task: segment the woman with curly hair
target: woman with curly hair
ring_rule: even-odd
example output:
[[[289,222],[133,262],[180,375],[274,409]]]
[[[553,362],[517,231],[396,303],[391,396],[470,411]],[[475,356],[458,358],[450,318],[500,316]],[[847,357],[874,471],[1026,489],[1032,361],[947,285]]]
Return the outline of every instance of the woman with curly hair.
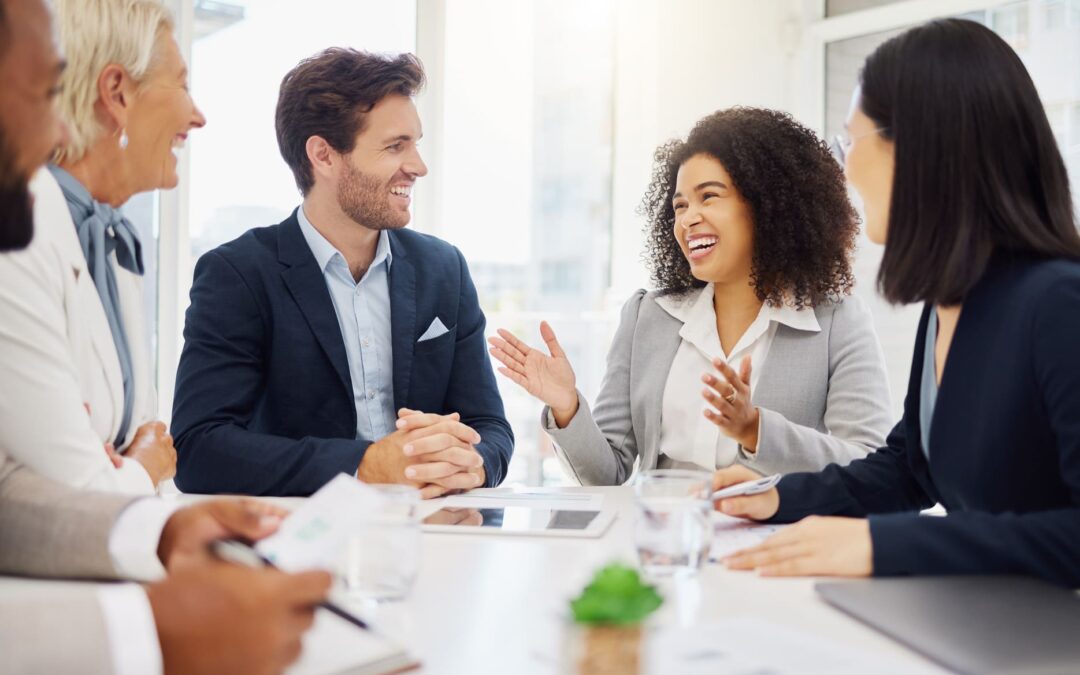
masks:
[[[739,463],[763,474],[813,470],[858,459],[880,445],[892,421],[883,356],[867,309],[849,294],[854,280],[850,265],[859,220],[847,198],[843,174],[824,143],[787,114],[763,109],[733,108],[715,113],[698,122],[685,141],[673,141],[657,149],[653,179],[641,207],[648,221],[647,261],[658,290],[636,292],[624,306],[595,409],[591,409],[576,389],[574,372],[548,323],[540,324],[549,353],[534,349],[503,329],[490,340],[492,354],[504,365],[498,370],[546,404],[541,420],[569,471],[583,484],[610,485],[626,482],[638,461],[641,468],[720,468]]]

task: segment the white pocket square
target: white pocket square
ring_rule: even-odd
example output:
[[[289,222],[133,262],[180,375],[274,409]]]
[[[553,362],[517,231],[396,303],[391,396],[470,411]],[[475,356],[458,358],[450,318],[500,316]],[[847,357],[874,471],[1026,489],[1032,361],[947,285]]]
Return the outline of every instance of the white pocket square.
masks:
[[[449,332],[448,330],[437,316],[434,320],[423,334],[417,341],[418,343],[431,340],[441,336]]]

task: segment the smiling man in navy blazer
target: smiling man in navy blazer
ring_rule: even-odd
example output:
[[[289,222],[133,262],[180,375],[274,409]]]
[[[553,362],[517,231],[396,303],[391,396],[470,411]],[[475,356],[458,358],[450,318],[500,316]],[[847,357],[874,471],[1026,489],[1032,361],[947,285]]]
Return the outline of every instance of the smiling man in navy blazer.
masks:
[[[436,238],[406,230],[412,186],[428,172],[416,148],[422,128],[412,98],[425,82],[421,63],[411,55],[385,57],[348,49],[330,49],[300,63],[282,82],[276,117],[278,144],[303,196],[303,204],[283,223],[253,230],[201,257],[196,267],[177,380],[172,424],[178,455],[177,486],[188,492],[308,496],[342,471],[371,483],[407,483],[420,487],[425,497],[502,482],[514,445],[485,346],[485,320],[465,262],[458,249]]]

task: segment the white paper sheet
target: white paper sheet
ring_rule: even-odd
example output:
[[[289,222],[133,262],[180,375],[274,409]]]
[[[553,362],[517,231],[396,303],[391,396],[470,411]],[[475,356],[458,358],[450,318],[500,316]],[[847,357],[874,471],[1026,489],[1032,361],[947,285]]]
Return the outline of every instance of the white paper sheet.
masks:
[[[713,513],[714,532],[713,541],[710,552],[710,561],[717,562],[726,556],[749,547],[755,546],[782,529],[787,525],[779,525],[761,524],[717,513]]]
[[[382,673],[394,671],[413,661],[398,643],[387,638],[364,631],[325,610],[317,610],[314,626],[303,638],[303,649],[300,659],[288,669],[288,675],[338,675],[342,673]]]
[[[646,673],[653,675],[782,675],[864,675],[869,672],[878,675],[917,675],[944,672],[929,666],[923,668],[906,662],[899,665],[877,655],[837,642],[758,618],[734,618],[717,623],[691,627],[672,627],[659,629],[649,637],[646,649]]]
[[[346,474],[342,474],[332,480],[308,499],[285,519],[277,532],[256,545],[257,550],[281,569],[292,572],[314,569],[335,571],[348,535],[358,530],[358,520],[371,513],[383,498],[375,489]]]

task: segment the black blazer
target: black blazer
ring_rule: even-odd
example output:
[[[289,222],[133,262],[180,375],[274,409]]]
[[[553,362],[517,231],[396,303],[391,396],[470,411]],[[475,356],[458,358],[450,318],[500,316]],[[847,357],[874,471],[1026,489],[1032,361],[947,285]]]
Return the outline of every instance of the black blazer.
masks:
[[[369,443],[356,439],[356,413],[345,346],[323,273],[303,236],[295,214],[276,226],[255,229],[201,257],[196,267],[184,332],[185,342],[177,376],[172,425],[178,456],[176,483],[183,491],[210,493],[228,492],[261,495],[309,495],[339,473],[355,473]],[[505,476],[514,441],[496,385],[485,342],[485,319],[464,259],[451,244],[407,229],[389,232],[393,261],[389,274],[395,406],[445,414],[455,412],[484,439],[476,448],[484,459],[488,486],[498,485]],[[436,317],[449,329],[446,334],[423,342],[416,342]]]
[[[774,520],[787,523],[815,513],[870,518],[874,575],[939,574],[1028,574],[1070,587],[1080,587],[1080,264],[1061,260],[1043,260],[999,253],[965,301],[947,360],[931,424],[929,461],[921,448],[919,417],[920,382],[929,307],[924,311],[917,336],[903,418],[880,450],[843,468],[833,465],[818,473],[790,474],[779,483],[780,509]],[[916,511],[940,502],[949,512],[945,517],[919,516]]]

